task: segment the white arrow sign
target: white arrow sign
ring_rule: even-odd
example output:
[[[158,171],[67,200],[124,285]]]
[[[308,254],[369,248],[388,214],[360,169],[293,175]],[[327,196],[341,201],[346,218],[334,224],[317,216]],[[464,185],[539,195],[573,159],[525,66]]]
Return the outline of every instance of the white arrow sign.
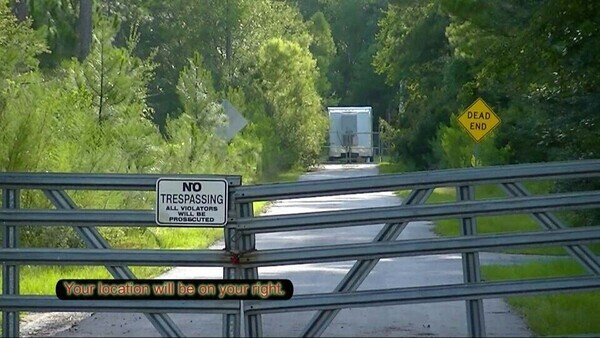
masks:
[[[231,103],[225,98],[222,103],[224,111],[228,118],[228,123],[225,127],[221,128],[216,133],[227,141],[230,141],[234,136],[246,126],[248,122]]]

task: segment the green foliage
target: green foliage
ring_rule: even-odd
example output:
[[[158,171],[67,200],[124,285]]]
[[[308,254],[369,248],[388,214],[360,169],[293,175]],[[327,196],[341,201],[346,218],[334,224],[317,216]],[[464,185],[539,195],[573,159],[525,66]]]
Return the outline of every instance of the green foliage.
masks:
[[[37,68],[38,62],[35,57],[46,50],[45,42],[40,34],[31,29],[29,22],[18,23],[15,16],[11,11],[8,0],[2,0],[0,3],[0,45],[1,49],[0,56],[0,78],[4,81],[9,80],[15,80],[13,77],[17,75]]]
[[[448,62],[449,47],[445,32],[450,17],[440,11],[439,2],[422,3],[415,2],[390,5],[385,16],[380,22],[381,31],[376,35],[379,48],[373,59],[373,63],[378,73],[385,75],[387,84],[399,89],[395,97],[399,105],[398,111],[388,122],[398,130],[395,142],[397,155],[421,169],[440,166],[433,150],[432,143],[439,125],[447,123],[451,113],[457,110],[456,103],[457,87],[452,85],[454,76],[439,77],[453,65]]]
[[[79,1],[61,0],[34,0],[28,2],[30,7],[29,10],[32,21],[32,25],[40,34],[45,35],[45,40],[48,47],[48,52],[43,54],[39,57],[42,68],[54,68],[59,66],[62,60],[71,58],[75,56],[77,52],[77,28]]]
[[[393,159],[415,169],[591,158],[597,158],[600,147],[599,83],[600,63],[595,49],[600,42],[600,3],[562,0],[497,2],[481,0],[390,1],[386,0],[239,0],[173,1],[143,0],[96,2],[91,55],[82,63],[75,61],[79,2],[66,0],[29,0],[30,20],[17,24],[6,0],[0,0],[0,169],[15,171],[150,172],[241,172],[248,182],[294,167],[306,168],[317,161],[327,125],[323,112],[325,105],[371,105]],[[481,95],[502,118],[502,125],[477,148],[455,122],[454,115]],[[138,207],[148,205],[148,196],[77,192],[73,194],[81,205]],[[215,136],[215,130],[226,122],[219,102],[228,98],[250,122],[229,144]],[[24,204],[47,206],[48,202],[39,194],[24,192]],[[593,213],[582,213],[573,223],[590,224],[598,219]],[[563,191],[597,183],[581,182],[556,188]],[[116,241],[126,230],[107,230]]]
[[[393,126],[384,119],[380,118],[379,123],[380,136],[383,145],[386,145],[386,147],[391,154],[392,159],[396,162],[402,162],[398,155],[400,154],[399,147],[401,146],[398,142],[401,138],[401,131]]]
[[[435,2],[424,4],[408,5],[390,5],[385,16],[380,23],[381,31],[376,35],[381,46],[374,59],[375,66],[378,72],[386,74],[386,79],[389,84],[394,85],[400,81],[415,80],[415,75],[419,75],[429,70],[433,62],[440,58],[442,50],[447,49],[447,43],[445,35],[445,28],[448,23],[448,17],[439,11],[439,5]]]
[[[388,130],[394,130],[395,156],[420,168],[465,166],[474,163],[486,164],[512,162],[532,162],[599,157],[595,149],[600,149],[598,90],[597,75],[600,65],[593,52],[600,40],[600,30],[596,24],[600,19],[600,5],[591,2],[576,3],[560,0],[544,2],[510,1],[506,3],[480,0],[441,1],[426,2],[414,1],[391,3],[379,24],[381,29],[377,35],[378,49],[373,61],[377,71],[386,77],[388,84],[398,89],[396,95],[399,109],[388,120]],[[480,147],[480,161],[468,158],[474,145],[453,124],[451,116],[468,106],[478,96],[484,97],[502,118],[503,123],[495,132],[493,139],[486,140]]]
[[[529,160],[533,149],[538,154],[533,160],[553,160],[587,158],[597,157],[598,123],[598,84],[596,74],[600,68],[597,58],[593,57],[595,47],[600,41],[600,31],[594,23],[599,21],[600,6],[596,3],[573,3],[566,1],[550,1],[543,3],[516,3],[513,7],[491,6],[488,11],[493,11],[495,15],[514,18],[508,21],[512,27],[503,25],[492,27],[478,16],[468,21],[475,32],[485,30],[489,48],[471,51],[473,56],[482,60],[478,78],[479,86],[488,91],[497,91],[496,96],[503,97],[508,113],[506,121],[511,124],[511,128],[502,128],[501,132],[507,143],[512,143],[515,150],[515,160]],[[466,9],[449,7],[453,14]],[[528,19],[519,23],[518,17]],[[498,57],[501,50],[504,56]]]
[[[259,85],[265,98],[270,116],[274,121],[281,148],[286,150],[280,153],[282,162],[290,166],[294,165],[309,166],[315,163],[319,156],[321,143],[327,128],[327,120],[321,107],[320,98],[315,88],[316,70],[316,63],[309,52],[296,43],[281,39],[270,39],[259,52],[259,70],[260,78]]]
[[[333,38],[336,48],[336,54],[330,66],[328,77],[332,84],[332,90],[338,105],[361,106],[372,106],[374,116],[376,121],[390,110],[392,104],[391,97],[393,90],[384,83],[385,77],[376,73],[372,63],[373,57],[377,51],[375,37],[378,30],[378,22],[382,17],[385,9],[388,5],[389,0],[358,0],[326,1],[319,1],[319,9],[330,24]],[[310,5],[300,3],[301,7]]]
[[[137,43],[137,36],[133,35],[128,41],[127,47],[117,47],[113,45],[113,40],[118,30],[118,22],[114,17],[111,21],[98,16],[95,21],[91,52],[82,64],[73,60],[67,67],[70,72],[70,76],[77,86],[90,93],[93,97],[98,123],[108,121],[112,123],[118,123],[135,116],[142,116],[141,112],[147,110],[145,105],[146,89],[153,67],[153,63],[132,56]]]
[[[499,148],[495,147],[495,134],[493,133],[487,136],[479,143],[474,142],[463,127],[459,125],[455,115],[452,115],[449,126],[442,126],[438,129],[438,133],[437,137],[433,143],[434,151],[439,152],[438,157],[440,159],[442,167],[451,168],[457,168],[475,166],[484,166],[505,164],[508,163],[509,153],[509,147]]]
[[[242,175],[245,184],[256,182],[260,175],[261,171],[261,158],[266,153],[263,148],[263,144],[261,141],[262,134],[257,131],[257,122],[250,122],[228,145],[227,151],[229,160],[230,172],[234,172]],[[231,89],[223,95],[247,118],[254,115],[258,111],[260,106],[248,100],[241,89]]]
[[[222,107],[219,103],[215,102],[216,98],[214,90],[212,86],[212,79],[211,74],[202,67],[202,59],[199,53],[195,53],[193,59],[189,60],[189,65],[182,70],[177,87],[177,90],[185,113],[191,116],[202,133],[213,136],[217,128],[227,125],[227,117],[223,111]]]
[[[188,64],[187,60],[196,52],[201,54],[205,69],[211,73],[214,88],[218,92],[223,92],[233,88],[247,90],[253,83],[252,75],[256,66],[258,49],[270,38],[282,37],[305,46],[309,45],[311,37],[298,11],[284,2],[265,0],[225,0],[189,1],[185,0],[167,1],[141,1],[137,0],[128,6],[113,6],[105,5],[110,11],[120,13],[125,23],[124,28],[138,26],[140,34],[140,43],[136,51],[137,55],[143,57],[152,57],[157,64],[156,75],[149,85],[149,103],[154,111],[154,120],[163,129],[168,115],[175,117],[182,111],[176,88],[180,71]]]
[[[322,97],[327,98],[325,106],[332,106],[336,104],[336,99],[332,97],[331,88],[331,84],[328,77],[330,66],[336,53],[336,48],[333,39],[330,26],[322,12],[317,12],[311,17],[309,29],[312,35],[313,40],[310,46],[310,50],[316,60],[319,73],[316,86],[318,91]]]
[[[378,164],[379,174],[392,174],[406,172],[411,171],[409,167],[403,163],[393,162],[384,161]],[[404,197],[406,196],[401,196]]]

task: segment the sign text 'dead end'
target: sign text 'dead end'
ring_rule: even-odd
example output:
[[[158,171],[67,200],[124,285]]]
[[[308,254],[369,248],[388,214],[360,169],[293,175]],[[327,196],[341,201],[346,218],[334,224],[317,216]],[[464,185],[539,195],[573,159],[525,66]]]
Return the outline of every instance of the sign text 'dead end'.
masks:
[[[472,104],[457,118],[459,123],[476,142],[480,142],[483,138],[489,134],[501,123],[501,119],[495,113],[485,102],[483,99],[479,98]]]

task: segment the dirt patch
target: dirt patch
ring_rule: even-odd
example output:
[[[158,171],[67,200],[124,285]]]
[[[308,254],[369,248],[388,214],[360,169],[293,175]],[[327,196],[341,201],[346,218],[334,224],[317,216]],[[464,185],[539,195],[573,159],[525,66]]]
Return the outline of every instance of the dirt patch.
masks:
[[[81,321],[91,316],[94,313],[76,312],[53,312],[49,313],[29,313],[22,318],[20,324],[20,336],[25,337],[46,337],[53,336],[61,332],[71,328]]]

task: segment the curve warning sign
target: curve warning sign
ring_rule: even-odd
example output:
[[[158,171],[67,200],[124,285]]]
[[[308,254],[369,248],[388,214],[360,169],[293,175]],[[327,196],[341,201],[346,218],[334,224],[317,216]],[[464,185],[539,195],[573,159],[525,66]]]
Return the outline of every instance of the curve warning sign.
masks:
[[[210,226],[213,227],[224,226],[227,222],[228,198],[228,182],[223,179],[207,179],[195,180],[171,178],[159,178],[156,183],[156,224],[162,225]]]

